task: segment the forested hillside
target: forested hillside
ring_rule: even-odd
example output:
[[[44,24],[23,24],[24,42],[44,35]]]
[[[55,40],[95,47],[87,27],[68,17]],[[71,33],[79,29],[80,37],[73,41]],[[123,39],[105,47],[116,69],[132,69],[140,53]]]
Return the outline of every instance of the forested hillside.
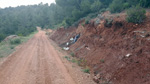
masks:
[[[0,9],[0,41],[4,39],[7,36],[13,34],[22,35],[24,36],[29,34],[35,30],[36,30],[36,26],[39,26],[43,28],[56,28],[61,26],[68,27],[72,25],[77,25],[79,20],[84,17],[88,16],[91,18],[95,16],[99,13],[106,11],[110,11],[113,13],[115,13],[120,12],[133,6],[137,6],[138,5],[142,7],[146,8],[150,7],[150,1],[148,0],[105,0],[55,0],[56,2],[57,3],[53,3],[49,6],[48,4],[43,4],[41,3],[37,5],[23,6],[21,6],[13,8],[11,7],[3,9]]]
[[[46,8],[50,7],[47,5],[49,4],[42,5],[44,4],[38,4],[40,5],[26,6],[22,6],[14,8],[11,7],[3,9],[0,9],[0,41],[4,39],[5,37],[9,35],[14,34],[22,36],[25,36],[36,30],[36,26],[43,26],[43,24],[45,25],[49,23],[50,22],[45,22],[48,20],[46,20],[49,15],[45,15],[47,14],[43,11],[46,11],[47,12]]]

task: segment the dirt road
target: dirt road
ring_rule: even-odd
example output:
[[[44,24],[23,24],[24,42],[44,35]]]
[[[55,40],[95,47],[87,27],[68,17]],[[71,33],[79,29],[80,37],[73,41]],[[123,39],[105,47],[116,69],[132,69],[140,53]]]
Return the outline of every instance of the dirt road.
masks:
[[[44,31],[39,31],[35,36],[26,43],[22,45],[22,47],[14,53],[9,57],[8,57],[6,61],[0,65],[0,84],[77,84],[74,80],[69,74],[67,69],[61,60],[59,56],[54,48],[50,43],[47,37],[46,36]]]

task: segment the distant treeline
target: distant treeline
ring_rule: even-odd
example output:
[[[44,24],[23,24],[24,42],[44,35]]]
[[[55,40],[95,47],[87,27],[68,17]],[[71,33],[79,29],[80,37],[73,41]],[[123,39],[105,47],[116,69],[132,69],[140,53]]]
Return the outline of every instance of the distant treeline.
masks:
[[[14,7],[16,8],[9,7],[4,9],[0,9],[0,41],[4,39],[7,36],[13,34],[25,36],[36,30],[36,26],[39,26],[43,28],[56,28],[62,26],[67,27],[77,24],[78,20],[89,15],[91,15],[91,17],[97,14],[108,10],[114,13],[120,12],[133,6],[137,6],[138,5],[142,7],[146,8],[150,7],[150,0],[55,0],[56,2],[57,3],[53,3],[49,6],[48,4],[43,4],[41,3],[37,5],[24,6]]]

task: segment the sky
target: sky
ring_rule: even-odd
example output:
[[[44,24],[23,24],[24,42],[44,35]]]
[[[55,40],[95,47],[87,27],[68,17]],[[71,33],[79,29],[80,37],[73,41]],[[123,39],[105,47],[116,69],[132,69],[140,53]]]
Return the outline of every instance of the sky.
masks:
[[[50,3],[48,4],[53,3],[56,1],[54,0],[0,0],[0,8],[3,8],[11,6],[12,7],[16,7],[22,5],[31,5],[38,4],[42,2],[45,3]]]

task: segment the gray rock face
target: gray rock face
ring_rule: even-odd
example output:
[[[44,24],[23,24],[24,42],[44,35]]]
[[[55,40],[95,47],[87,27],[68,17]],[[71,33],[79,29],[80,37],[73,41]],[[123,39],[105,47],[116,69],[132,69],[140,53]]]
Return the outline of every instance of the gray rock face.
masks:
[[[16,35],[11,35],[7,37],[3,40],[6,41],[11,40],[11,39],[19,37]]]

